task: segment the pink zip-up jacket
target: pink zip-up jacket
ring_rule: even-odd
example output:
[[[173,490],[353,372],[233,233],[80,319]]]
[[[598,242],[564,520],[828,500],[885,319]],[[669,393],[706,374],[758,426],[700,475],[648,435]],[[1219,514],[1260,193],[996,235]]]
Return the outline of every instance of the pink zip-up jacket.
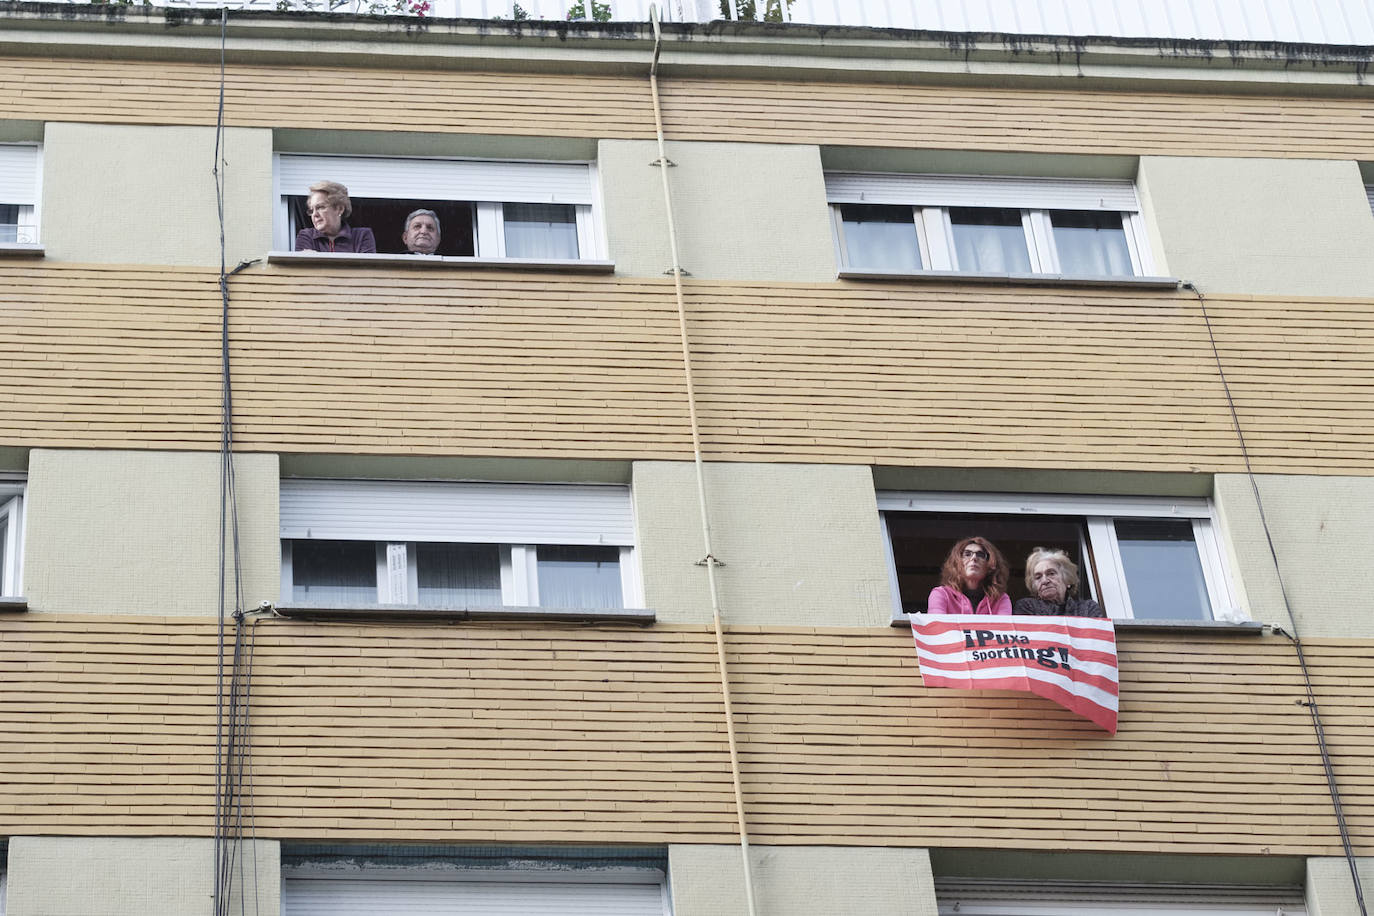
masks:
[[[1000,595],[995,604],[990,606],[986,595],[976,610],[972,608],[970,600],[960,591],[946,586],[939,586],[931,590],[928,600],[927,614],[985,614],[1012,615],[1012,604],[1007,594]]]

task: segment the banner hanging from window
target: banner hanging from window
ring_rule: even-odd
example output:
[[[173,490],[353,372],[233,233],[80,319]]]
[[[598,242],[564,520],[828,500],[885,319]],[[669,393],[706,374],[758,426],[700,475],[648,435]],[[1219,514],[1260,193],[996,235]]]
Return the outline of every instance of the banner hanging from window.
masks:
[[[975,615],[918,615],[912,617],[912,628],[924,686],[964,689],[1003,689],[1030,692],[1053,701],[1115,735],[1118,717],[1118,674],[1114,624],[1108,619],[1065,617]]]

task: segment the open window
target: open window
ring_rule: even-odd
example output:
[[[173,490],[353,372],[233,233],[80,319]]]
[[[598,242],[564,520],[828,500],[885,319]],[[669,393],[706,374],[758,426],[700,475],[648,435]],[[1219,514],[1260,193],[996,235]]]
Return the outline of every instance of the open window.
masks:
[[[285,603],[318,606],[403,605],[445,609],[519,607],[603,609],[634,607],[641,603],[637,565],[633,556],[634,528],[628,488],[617,486],[304,479],[283,481],[281,492],[282,594]]]
[[[33,246],[39,243],[39,223],[41,172],[41,146],[34,143],[20,144],[0,144],[0,245],[16,245]]]
[[[278,204],[274,248],[291,251],[297,231],[311,225],[306,209],[307,188],[321,180],[337,181],[348,187],[353,210],[349,225],[372,228],[379,254],[407,254],[401,237],[407,215],[418,209],[430,209],[438,215],[441,233],[438,256],[519,259],[549,262],[585,260],[604,257],[595,209],[595,170],[591,163],[281,154],[276,154],[275,183]]]
[[[909,274],[932,271],[992,275],[1056,275],[1079,278],[1123,278],[1147,276],[1153,270],[1134,186],[1131,181],[1014,178],[846,172],[833,172],[825,175],[841,271],[850,274]]]
[[[940,568],[952,544],[963,537],[981,534],[996,545],[1009,564],[1009,594],[1013,602],[1025,595],[1025,559],[1036,546],[1064,549],[1080,570],[1079,594],[1099,601],[1110,617],[1181,621],[1231,620],[1239,618],[1217,537],[1211,504],[1205,499],[1116,498],[942,493],[882,493],[878,502],[889,547],[890,571],[902,613],[924,613],[929,591],[939,584]]]
[[[22,482],[0,480],[0,597],[13,598],[22,595],[24,487]]]

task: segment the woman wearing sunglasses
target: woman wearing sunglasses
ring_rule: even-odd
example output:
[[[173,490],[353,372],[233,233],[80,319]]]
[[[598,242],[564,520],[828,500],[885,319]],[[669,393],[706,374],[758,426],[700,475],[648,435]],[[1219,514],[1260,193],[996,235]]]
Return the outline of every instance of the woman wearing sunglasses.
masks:
[[[1011,615],[1012,605],[1007,594],[1008,570],[1006,562],[1000,552],[991,542],[981,537],[968,537],[957,542],[944,562],[941,572],[941,585],[930,591],[927,612],[933,614],[988,614]]]

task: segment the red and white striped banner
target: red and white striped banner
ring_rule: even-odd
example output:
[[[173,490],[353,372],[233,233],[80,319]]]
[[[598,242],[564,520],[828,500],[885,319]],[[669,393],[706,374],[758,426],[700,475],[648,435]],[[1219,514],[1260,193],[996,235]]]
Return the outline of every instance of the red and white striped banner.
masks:
[[[919,615],[911,619],[923,685],[968,689],[1004,689],[1026,691],[1042,696],[1089,720],[1114,735],[1118,717],[1118,673],[1114,626],[1112,620],[1072,617],[974,615]]]

